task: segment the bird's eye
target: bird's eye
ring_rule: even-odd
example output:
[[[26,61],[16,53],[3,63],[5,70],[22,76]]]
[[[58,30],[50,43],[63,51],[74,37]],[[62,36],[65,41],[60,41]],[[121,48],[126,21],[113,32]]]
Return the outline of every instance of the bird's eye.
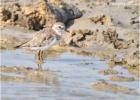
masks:
[[[66,29],[62,26],[58,26],[59,29],[63,30]]]
[[[57,27],[61,28],[61,26],[59,26]]]

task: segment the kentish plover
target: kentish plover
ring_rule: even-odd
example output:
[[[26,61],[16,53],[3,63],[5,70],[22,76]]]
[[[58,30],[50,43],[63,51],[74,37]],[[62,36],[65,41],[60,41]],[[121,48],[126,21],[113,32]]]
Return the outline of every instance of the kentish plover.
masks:
[[[53,28],[48,28],[48,27],[43,29],[43,30],[40,31],[35,34],[31,40],[26,43],[20,46],[23,48],[29,48],[29,49],[37,51],[37,56],[38,54],[39,59],[42,59],[42,54],[44,49],[45,50],[49,48],[55,44],[59,42],[60,39],[65,32],[65,27],[64,23],[60,22],[56,22],[52,27]],[[39,65],[41,64],[38,64],[39,69],[41,69],[43,68]]]

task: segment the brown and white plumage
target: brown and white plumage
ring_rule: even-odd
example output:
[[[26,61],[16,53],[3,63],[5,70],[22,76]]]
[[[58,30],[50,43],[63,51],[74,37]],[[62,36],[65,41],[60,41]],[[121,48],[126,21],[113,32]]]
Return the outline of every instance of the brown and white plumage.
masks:
[[[29,48],[29,49],[37,51],[37,57],[36,55],[37,61],[35,62],[37,62],[39,70],[42,70],[42,66],[41,65],[43,59],[42,55],[43,57],[42,53],[43,55],[43,50],[50,48],[50,47],[58,42],[63,34],[64,34],[65,30],[65,25],[63,23],[59,22],[55,23],[52,27],[53,28],[46,28],[36,33],[31,40],[21,46],[23,48]]]
[[[42,50],[46,49],[50,47],[59,41],[61,37],[65,30],[65,27],[63,23],[59,22],[58,22],[54,24],[52,28],[46,28],[36,33],[31,40],[21,46],[23,48],[30,48],[32,50]]]

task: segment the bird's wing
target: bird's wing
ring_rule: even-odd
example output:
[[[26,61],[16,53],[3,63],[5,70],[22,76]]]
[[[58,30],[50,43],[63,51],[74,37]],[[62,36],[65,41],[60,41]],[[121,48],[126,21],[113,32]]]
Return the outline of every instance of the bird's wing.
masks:
[[[32,39],[28,42],[22,45],[21,47],[38,47],[43,46],[41,45],[45,42],[46,44],[46,42],[51,40],[53,37],[50,32],[52,32],[48,29],[44,29],[46,30],[42,30],[35,34]]]
[[[57,39],[58,38],[54,37],[53,38],[48,41],[49,40],[43,41],[43,42],[40,47],[33,47],[30,49],[35,50],[39,50],[37,49],[42,50],[47,49],[51,47],[52,46],[57,43]]]

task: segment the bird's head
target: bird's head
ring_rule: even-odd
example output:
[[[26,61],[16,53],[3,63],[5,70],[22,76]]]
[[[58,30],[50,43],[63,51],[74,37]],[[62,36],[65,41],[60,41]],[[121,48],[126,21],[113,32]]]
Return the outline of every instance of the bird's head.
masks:
[[[52,27],[52,28],[56,33],[56,35],[61,36],[65,33],[65,28],[66,30],[65,24],[61,22],[56,22]]]

